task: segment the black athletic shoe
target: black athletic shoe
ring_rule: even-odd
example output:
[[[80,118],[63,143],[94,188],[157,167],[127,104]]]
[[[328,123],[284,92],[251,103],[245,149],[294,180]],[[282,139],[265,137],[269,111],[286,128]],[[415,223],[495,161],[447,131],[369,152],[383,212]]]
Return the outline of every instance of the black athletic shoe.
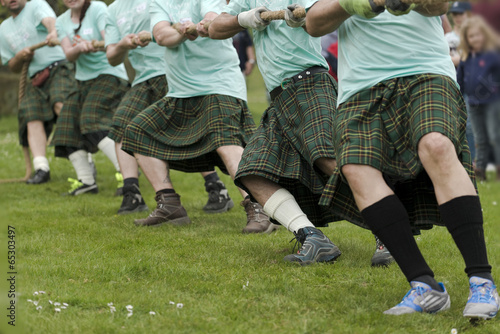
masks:
[[[96,184],[97,183],[95,183],[91,185],[83,184],[81,181],[70,178],[68,178],[68,181],[71,182],[71,187],[69,191],[68,190],[68,195],[73,196],[82,195],[80,194],[88,193],[97,194],[98,192],[98,188]]]
[[[234,203],[230,197],[229,197],[227,189],[222,181],[219,180],[215,182],[205,182],[205,188],[209,195],[208,201],[203,208],[204,212],[209,213],[220,213],[225,212],[234,207]]]
[[[123,187],[124,194],[121,206],[117,213],[120,214],[129,214],[137,212],[145,211],[149,211],[149,209],[142,197],[142,196],[137,185],[133,185],[131,186],[127,186]]]
[[[26,181],[27,184],[40,184],[48,182],[50,179],[50,171],[45,171],[40,169],[35,172],[35,174],[31,178]]]

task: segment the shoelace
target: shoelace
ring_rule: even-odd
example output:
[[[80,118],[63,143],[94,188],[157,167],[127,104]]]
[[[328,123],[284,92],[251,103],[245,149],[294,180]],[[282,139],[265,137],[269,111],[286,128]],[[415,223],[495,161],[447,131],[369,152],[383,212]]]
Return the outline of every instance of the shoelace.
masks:
[[[478,297],[478,300],[474,300],[473,302],[483,303],[487,303],[490,300],[488,292],[489,288],[487,285],[487,282],[483,282],[482,284],[471,283],[470,288],[472,291],[472,295]]]
[[[83,183],[76,179],[70,178],[68,178],[67,181],[71,183],[70,190],[69,189],[68,193],[71,193],[83,185]]]
[[[209,202],[221,202],[220,196],[218,191],[215,190],[211,190],[209,193]]]
[[[302,251],[303,243],[300,243],[299,238],[299,236],[297,235],[295,235],[294,238],[293,238],[288,242],[290,243],[295,240],[295,243],[292,250],[292,253],[294,253],[296,248],[297,248],[297,253],[300,253],[301,249]],[[301,244],[300,248],[297,247],[299,243]]]
[[[412,296],[415,295],[414,299],[416,296],[420,296],[424,294],[426,290],[426,289],[420,286],[416,286],[418,287],[414,287],[408,291],[406,295],[403,298],[402,304],[405,301],[408,296]]]
[[[115,173],[115,177],[117,182],[118,182],[117,188],[122,188],[124,185],[124,181],[123,176],[120,172],[116,172],[118,173]]]

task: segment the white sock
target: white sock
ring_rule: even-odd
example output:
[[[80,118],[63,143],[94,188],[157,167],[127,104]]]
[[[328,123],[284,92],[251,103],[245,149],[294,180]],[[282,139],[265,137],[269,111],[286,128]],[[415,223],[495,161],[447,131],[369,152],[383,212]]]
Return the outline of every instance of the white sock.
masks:
[[[299,229],[306,227],[314,227],[307,217],[301,209],[292,194],[288,190],[281,188],[272,195],[265,204],[263,208],[266,213],[288,229],[289,231],[297,233]]]
[[[33,163],[35,171],[40,170],[40,169],[46,172],[50,171],[50,169],[48,159],[44,156],[38,156],[33,158]]]
[[[87,185],[92,185],[96,182],[93,176],[93,171],[91,165],[89,164],[87,151],[82,150],[78,150],[78,151],[71,153],[68,157],[74,168],[76,172],[78,180]]]
[[[106,137],[100,141],[97,146],[108,158],[113,164],[114,165],[117,172],[120,172],[120,169],[116,153],[115,146],[115,142],[111,139],[108,137]]]

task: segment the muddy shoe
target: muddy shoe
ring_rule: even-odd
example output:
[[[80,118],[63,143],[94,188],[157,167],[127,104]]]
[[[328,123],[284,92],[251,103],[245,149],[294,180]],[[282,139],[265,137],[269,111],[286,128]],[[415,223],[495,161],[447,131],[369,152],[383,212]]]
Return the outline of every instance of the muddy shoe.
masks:
[[[247,223],[246,227],[241,231],[244,233],[271,233],[280,226],[272,223],[260,204],[255,202],[250,201],[250,199],[246,199],[240,203],[245,209],[247,216]]]
[[[159,226],[163,224],[167,224],[182,225],[191,223],[189,218],[185,209],[181,204],[179,195],[175,193],[171,193],[167,194],[163,193],[155,197],[158,206],[153,210],[147,218],[143,219],[135,219],[134,224],[138,226]]]

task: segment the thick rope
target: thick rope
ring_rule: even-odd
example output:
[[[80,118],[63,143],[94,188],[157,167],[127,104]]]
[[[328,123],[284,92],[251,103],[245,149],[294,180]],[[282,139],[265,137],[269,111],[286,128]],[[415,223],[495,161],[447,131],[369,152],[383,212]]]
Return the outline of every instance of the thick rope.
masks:
[[[147,32],[140,32],[138,35],[139,40],[142,42],[148,42],[152,40],[151,33]],[[105,41],[101,41],[93,40],[92,43],[93,47],[97,49],[101,49],[103,50],[105,46]]]

